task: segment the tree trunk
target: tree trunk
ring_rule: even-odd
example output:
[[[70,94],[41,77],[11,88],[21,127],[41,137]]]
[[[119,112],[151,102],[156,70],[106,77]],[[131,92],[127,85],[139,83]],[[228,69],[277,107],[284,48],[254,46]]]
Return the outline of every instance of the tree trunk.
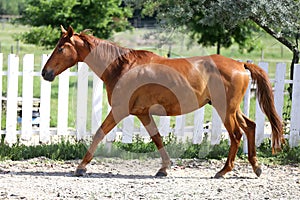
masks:
[[[292,60],[290,74],[291,80],[293,80],[294,65],[295,64],[299,63],[299,60],[300,54],[299,50],[295,49],[293,52],[293,58]]]
[[[219,40],[217,43],[217,54],[220,54],[221,44],[221,42]]]
[[[293,80],[294,70],[294,64],[300,63],[299,62],[300,53],[298,49],[294,49],[293,53],[293,57],[291,65],[290,74],[290,79]],[[291,101],[292,99],[292,92],[293,84],[291,83],[288,89],[289,94],[290,98]]]

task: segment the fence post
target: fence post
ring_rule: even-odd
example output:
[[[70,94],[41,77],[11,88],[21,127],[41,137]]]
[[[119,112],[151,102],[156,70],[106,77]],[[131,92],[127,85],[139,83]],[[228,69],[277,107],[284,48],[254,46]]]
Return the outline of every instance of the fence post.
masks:
[[[125,143],[132,143],[132,140],[134,128],[134,117],[131,115],[130,115],[123,120],[123,125],[122,142]]]
[[[63,72],[59,75],[58,95],[58,107],[57,126],[57,135],[67,135],[68,133],[68,119],[69,91],[69,74],[70,70],[69,68]]]
[[[256,111],[255,115],[256,131],[255,129],[256,137],[256,146],[260,146],[264,139],[264,132],[265,116],[261,109],[259,105],[258,99],[256,97]],[[259,62],[258,64],[267,74],[268,72],[268,63],[266,62]]]
[[[200,144],[202,142],[203,138],[203,131],[204,115],[204,107],[201,107],[201,108],[195,111],[194,114],[194,123],[193,140],[193,144]]]
[[[177,136],[184,136],[185,119],[186,118],[185,115],[179,115],[181,116],[176,116],[175,123],[175,127],[174,134]]]
[[[158,128],[161,135],[162,136],[168,136],[171,131],[170,126],[170,116],[161,116],[160,119]]]
[[[76,119],[77,139],[77,140],[81,140],[86,134],[87,114],[87,109],[88,89],[88,84],[89,74],[88,67],[85,63],[81,62],[78,63],[78,67],[77,96],[77,104]]]
[[[25,54],[23,58],[23,73],[22,94],[22,133],[21,138],[25,140],[30,140],[32,135],[32,122],[33,102],[33,79],[34,59],[34,55],[32,54]]]
[[[40,102],[40,142],[45,143],[47,143],[49,140],[50,142],[50,110],[51,90],[51,82],[46,81],[41,78],[41,83]],[[49,57],[49,56],[44,54],[43,56],[42,54],[42,69]]]
[[[295,64],[294,67],[294,76],[293,83],[292,102],[290,128],[290,135],[289,142],[291,147],[295,147],[299,145],[300,135],[299,137],[300,131],[300,117],[299,113],[300,109],[300,100],[299,102],[300,96],[300,64]]]
[[[8,57],[8,62],[7,83],[7,102],[6,123],[6,135],[5,139],[8,144],[11,145],[17,142],[17,138],[16,134],[17,134],[16,130],[17,118],[17,106],[18,86],[18,82],[19,62],[19,57],[14,54],[10,54]]]
[[[91,134],[95,134],[95,133],[100,126],[102,121],[102,116],[103,98],[103,83],[98,76],[94,73],[93,74],[93,84],[92,103],[92,125]]]
[[[276,70],[274,88],[274,97],[275,107],[278,114],[282,119],[283,108],[284,104],[284,84],[285,80],[286,64],[284,63],[277,63],[276,66]]]
[[[251,84],[252,86],[251,79],[251,75],[249,71],[247,69],[248,76],[249,74],[250,81],[247,88],[244,98],[243,103],[244,101],[244,106],[243,111],[246,116],[249,117],[250,106],[251,92]],[[243,135],[243,151],[246,155],[248,152],[248,142],[247,137],[244,132]]]
[[[284,63],[277,63],[276,65],[276,69],[274,87],[274,100],[275,108],[277,112],[281,119],[282,119],[283,110],[284,102],[284,88],[285,80],[286,64]],[[272,133],[271,136],[272,138]]]
[[[147,130],[146,129],[142,123],[140,121],[140,134],[143,138],[143,136],[147,136],[148,134]]]
[[[221,140],[222,130],[222,121],[215,108],[213,108],[212,111],[212,121],[211,138],[211,144],[214,145],[219,144]]]

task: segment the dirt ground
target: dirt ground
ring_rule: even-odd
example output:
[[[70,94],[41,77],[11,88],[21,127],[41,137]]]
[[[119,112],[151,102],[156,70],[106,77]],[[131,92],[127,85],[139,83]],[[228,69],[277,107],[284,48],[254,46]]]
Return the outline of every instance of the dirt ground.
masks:
[[[172,199],[246,199],[299,199],[300,195],[300,172],[299,165],[286,165],[262,166],[263,172],[261,177],[257,178],[253,172],[251,167],[247,162],[238,160],[234,170],[226,175],[225,179],[216,179],[212,178],[218,170],[222,168],[224,161],[175,160],[174,163],[180,164],[180,166],[175,164],[169,169],[167,177],[159,178],[155,178],[154,175],[160,166],[160,159],[136,160],[125,160],[114,158],[94,159],[88,167],[88,174],[84,177],[75,177],[73,173],[79,161],[67,161],[59,162],[50,160],[43,158],[37,158],[24,161],[6,161],[0,162],[0,199],[116,199],[161,199],[165,200]]]

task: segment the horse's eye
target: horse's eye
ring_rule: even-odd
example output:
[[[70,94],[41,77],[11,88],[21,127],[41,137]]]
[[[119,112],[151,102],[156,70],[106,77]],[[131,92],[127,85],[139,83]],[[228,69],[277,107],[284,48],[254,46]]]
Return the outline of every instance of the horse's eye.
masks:
[[[60,54],[63,50],[63,48],[61,46],[59,49],[58,47],[58,51]]]

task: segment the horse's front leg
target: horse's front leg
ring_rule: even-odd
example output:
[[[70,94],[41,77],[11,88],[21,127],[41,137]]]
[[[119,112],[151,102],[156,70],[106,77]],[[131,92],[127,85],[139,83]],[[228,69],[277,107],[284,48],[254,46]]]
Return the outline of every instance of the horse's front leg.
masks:
[[[156,176],[167,176],[167,168],[169,168],[171,164],[170,158],[167,152],[164,148],[161,136],[154,121],[152,116],[150,115],[140,115],[136,117],[138,117],[145,127],[150,136],[152,140],[155,144],[160,154],[162,161],[162,165],[161,167],[156,174]]]
[[[75,175],[78,176],[83,176],[86,172],[86,165],[92,160],[98,144],[102,141],[106,134],[110,132],[109,131],[113,129],[120,120],[115,121],[117,120],[113,117],[112,111],[110,111],[110,112],[102,124],[97,131],[93,138],[92,144],[90,146],[84,157],[81,162],[78,166],[75,172]]]

